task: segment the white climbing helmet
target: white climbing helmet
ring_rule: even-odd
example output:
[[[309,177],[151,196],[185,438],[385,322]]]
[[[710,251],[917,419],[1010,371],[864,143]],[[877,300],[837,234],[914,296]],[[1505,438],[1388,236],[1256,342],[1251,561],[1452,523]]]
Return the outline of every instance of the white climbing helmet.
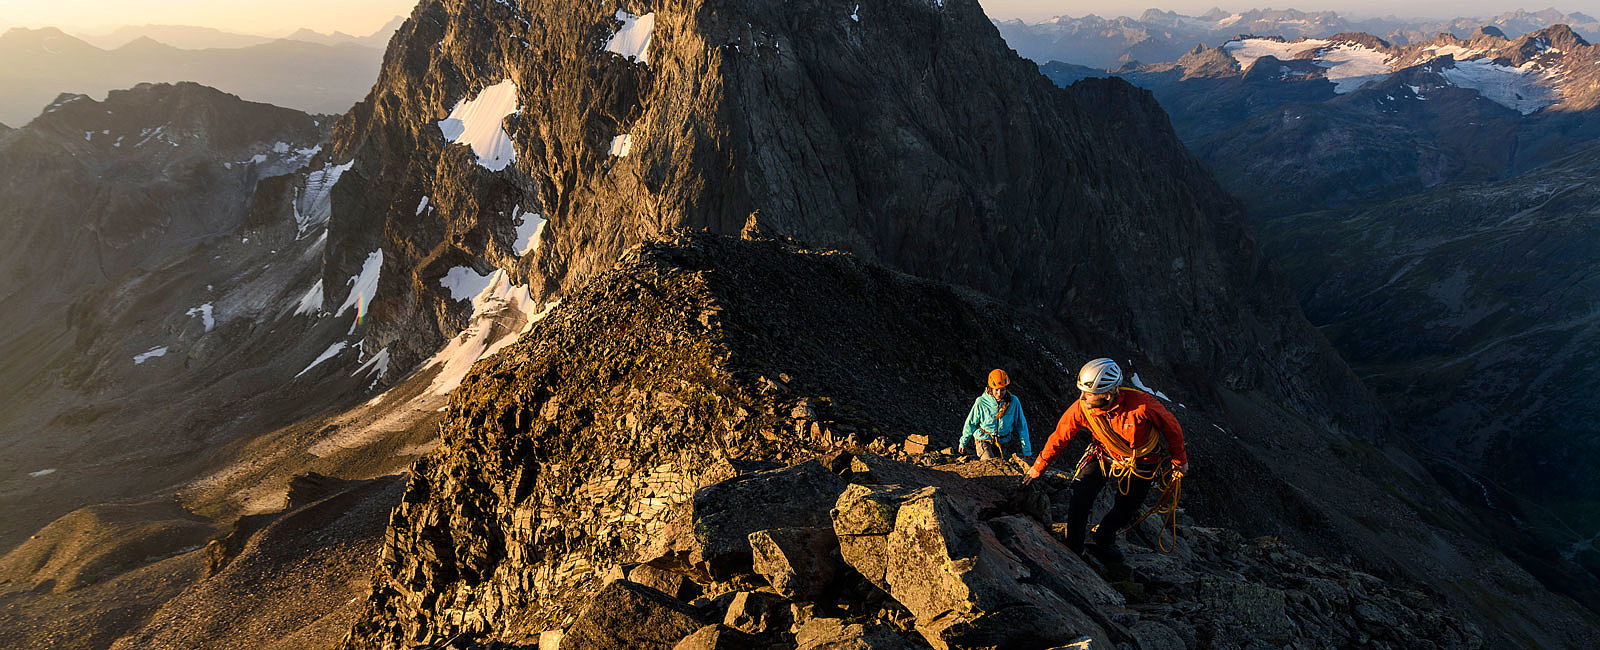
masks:
[[[1119,366],[1110,358],[1099,358],[1086,363],[1079,372],[1077,382],[1077,387],[1080,391],[1098,394],[1108,393],[1116,390],[1123,383],[1123,373]]]

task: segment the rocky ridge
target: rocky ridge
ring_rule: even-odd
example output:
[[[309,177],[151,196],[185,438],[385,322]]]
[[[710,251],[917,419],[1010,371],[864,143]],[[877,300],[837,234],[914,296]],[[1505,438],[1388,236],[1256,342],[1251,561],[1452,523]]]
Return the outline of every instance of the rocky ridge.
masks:
[[[1504,615],[1527,605],[1496,597],[1478,602],[1440,575],[1466,570],[1494,592],[1533,580],[1502,559],[1469,568],[1422,549],[1436,542],[1494,554],[1442,526],[1390,509],[1380,481],[1424,503],[1447,503],[1436,487],[1378,459],[1402,457],[1351,450],[1349,479],[1335,491],[1318,491],[1290,468],[1300,457],[1328,471],[1328,448],[1298,450],[1321,434],[1300,427],[1277,431],[1270,450],[1211,430],[1248,425],[1219,414],[1250,408],[1238,397],[1215,403],[1152,369],[1143,381],[1177,392],[1174,410],[1192,433],[1192,451],[1228,474],[1195,473],[1188,512],[1202,522],[1234,522],[1317,546],[1435,593],[1426,599],[1401,590],[1370,593],[1379,582],[1342,568],[1217,531],[1185,533],[1194,555],[1137,554],[1119,590],[1101,588],[1047,531],[1064,479],[1031,497],[1016,494],[1017,467],[960,462],[924,451],[951,443],[956,409],[992,358],[1013,371],[1037,422],[1046,424],[1073,367],[1085,359],[1028,318],[981,298],[863,263],[853,256],[797,250],[773,241],[743,242],[687,235],[645,243],[537,323],[527,339],[477,367],[450,401],[440,449],[419,462],[392,517],[366,609],[341,648],[388,648],[419,644],[525,648],[566,635],[560,647],[668,647],[707,624],[754,625],[773,642],[815,647],[803,639],[882,636],[942,647],[1049,646],[1078,638],[1009,637],[1035,628],[1005,622],[1042,606],[1067,630],[1117,644],[1135,643],[1135,628],[1182,648],[1187,637],[1239,648],[1263,629],[1284,643],[1437,643],[1444,647],[1474,647],[1479,633],[1450,614],[1421,604],[1435,597],[1470,611],[1484,606]],[[1581,609],[1548,599],[1530,626],[1501,624],[1487,634],[1575,648],[1585,643]],[[673,619],[677,637],[640,639],[610,613],[635,608]],[[897,529],[904,523],[950,540],[947,557],[925,551],[885,554],[879,545],[926,538]],[[969,592],[925,589],[939,567],[950,567]],[[612,584],[589,601],[610,574],[646,583],[663,593]],[[838,538],[843,566],[826,570],[828,531]],[[1240,493],[1284,494],[1286,501],[1253,504]],[[1362,524],[1340,523],[1360,509]]]

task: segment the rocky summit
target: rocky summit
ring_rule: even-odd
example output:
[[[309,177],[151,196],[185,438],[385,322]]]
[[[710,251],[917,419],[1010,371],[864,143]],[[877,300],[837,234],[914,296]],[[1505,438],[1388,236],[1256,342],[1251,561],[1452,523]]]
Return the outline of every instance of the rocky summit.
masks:
[[[1177,537],[1151,520],[1131,539],[1128,567],[1090,567],[1066,550],[1052,525],[1064,516],[1065,475],[1020,491],[1021,468],[1004,461],[966,462],[934,451],[952,442],[960,410],[991,358],[1012,368],[1041,435],[1066,397],[1059,392],[1087,355],[1056,338],[1041,324],[976,294],[905,275],[838,253],[804,250],[781,242],[686,234],[643,243],[538,322],[524,340],[477,367],[450,399],[439,450],[418,462],[390,522],[368,603],[342,648],[466,647],[621,648],[740,642],[749,647],[1055,647],[1090,638],[1100,647],[1247,647],[1259,640],[1304,647],[1365,643],[1383,647],[1477,647],[1485,637],[1576,647],[1587,642],[1582,608],[1546,596],[1537,615],[1513,600],[1463,593],[1440,576],[1466,570],[1478,580],[1533,582],[1504,558],[1467,566],[1424,547],[1439,542],[1488,558],[1496,553],[1416,511],[1392,508],[1379,480],[1419,502],[1448,503],[1437,487],[1358,449],[1332,459],[1350,473],[1336,490],[1320,489],[1291,467],[1306,462],[1327,470],[1330,449],[1314,430],[1284,421],[1271,442],[1216,434],[1245,403],[1192,398],[1179,379],[1152,373],[1144,381],[1185,395],[1172,405],[1199,455],[1220,468],[1194,475]],[[1459,614],[1481,606],[1540,624],[1481,630]],[[1247,542],[1232,526],[1285,537]],[[1340,554],[1342,561],[1318,560],[1295,547]],[[1252,505],[1240,492],[1278,495]]]

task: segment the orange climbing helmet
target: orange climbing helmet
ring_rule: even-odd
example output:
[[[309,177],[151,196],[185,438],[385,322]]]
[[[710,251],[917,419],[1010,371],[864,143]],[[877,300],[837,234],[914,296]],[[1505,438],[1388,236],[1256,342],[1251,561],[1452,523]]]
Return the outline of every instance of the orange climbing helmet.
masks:
[[[1009,378],[1006,372],[1000,369],[994,369],[988,375],[987,383],[990,388],[1003,388],[1009,386]]]

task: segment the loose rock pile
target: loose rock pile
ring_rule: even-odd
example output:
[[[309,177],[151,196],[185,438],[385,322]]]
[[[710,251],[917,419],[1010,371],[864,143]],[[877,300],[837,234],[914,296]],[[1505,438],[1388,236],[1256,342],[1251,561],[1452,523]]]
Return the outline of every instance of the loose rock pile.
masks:
[[[1269,538],[1247,541],[1230,530],[1184,526],[1173,554],[1157,553],[1140,543],[1159,530],[1152,524],[1131,535],[1127,565],[1092,565],[1065,549],[1061,528],[1018,509],[1065,493],[1066,478],[1047,479],[1036,488],[1021,488],[1018,467],[1001,460],[965,461],[929,453],[897,460],[866,453],[837,452],[787,468],[750,473],[701,489],[690,503],[689,526],[675,530],[670,544],[646,563],[617,565],[607,573],[602,586],[566,629],[545,634],[539,646],[567,650],[745,648],[1139,648],[1146,649],[1331,647],[1472,648],[1482,645],[1476,629],[1438,610],[1421,594],[1387,586],[1374,577],[1306,557]]]

